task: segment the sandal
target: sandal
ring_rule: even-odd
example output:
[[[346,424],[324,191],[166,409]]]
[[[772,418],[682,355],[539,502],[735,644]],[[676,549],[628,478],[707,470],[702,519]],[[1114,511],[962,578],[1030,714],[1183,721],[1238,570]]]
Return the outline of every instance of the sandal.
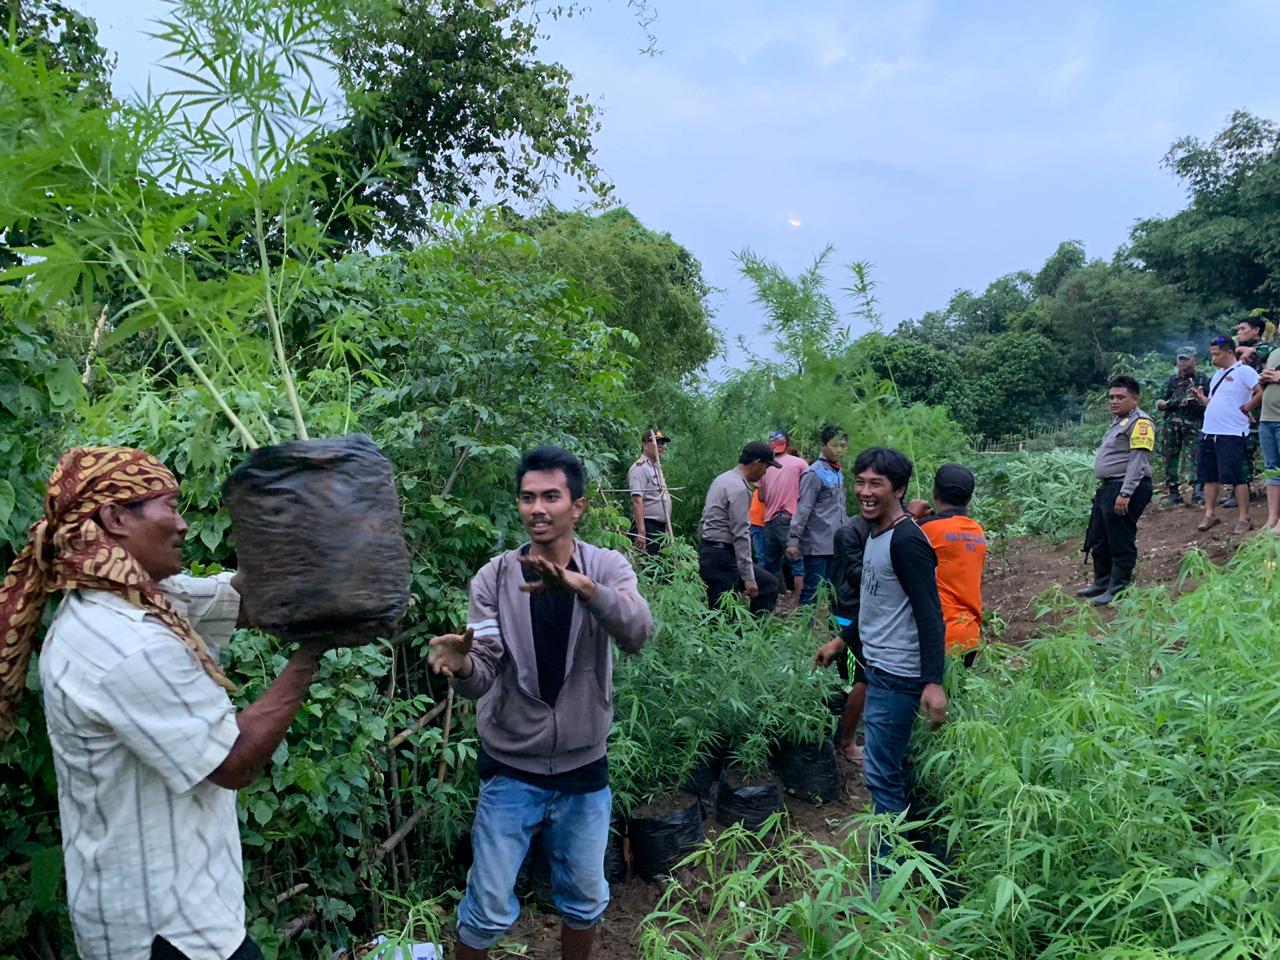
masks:
[[[1235,525],[1233,531],[1233,536],[1241,536],[1251,530],[1253,525],[1251,520],[1239,520]]]
[[[1215,516],[1202,519],[1197,528],[1200,531],[1207,531],[1221,522],[1220,518]]]
[[[860,768],[863,763],[863,756],[849,752],[837,747],[836,752],[837,757]]]

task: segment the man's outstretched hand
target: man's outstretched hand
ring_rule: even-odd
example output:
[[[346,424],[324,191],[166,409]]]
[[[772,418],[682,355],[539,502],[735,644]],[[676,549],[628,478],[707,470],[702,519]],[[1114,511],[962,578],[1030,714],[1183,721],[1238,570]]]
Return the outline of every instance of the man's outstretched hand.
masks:
[[[520,557],[520,561],[539,575],[539,580],[523,584],[519,588],[522,592],[535,593],[551,590],[569,590],[586,603],[594,596],[595,588],[594,581],[588,576],[574,571],[543,556],[524,555]]]
[[[466,679],[474,672],[470,654],[473,644],[474,631],[469,626],[462,634],[448,634],[435,637],[429,642],[428,662],[434,672],[451,678]]]

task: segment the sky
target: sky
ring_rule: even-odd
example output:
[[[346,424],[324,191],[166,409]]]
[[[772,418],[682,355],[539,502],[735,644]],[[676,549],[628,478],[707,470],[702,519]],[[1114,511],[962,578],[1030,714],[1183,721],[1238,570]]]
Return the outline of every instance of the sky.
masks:
[[[1039,267],[1062,240],[1082,240],[1091,257],[1109,258],[1137,219],[1176,213],[1186,194],[1159,162],[1174,140],[1187,134],[1209,139],[1240,107],[1280,121],[1280,90],[1270,73],[1280,35],[1280,5],[1272,2],[1044,3],[804,0],[653,0],[658,55],[644,56],[645,36],[625,0],[600,0],[581,16],[550,23],[541,54],[567,65],[578,88],[605,109],[596,157],[615,186],[615,196],[653,230],[668,232],[698,257],[713,288],[715,317],[731,347],[726,363],[740,362],[739,336],[757,353],[769,353],[760,328],[766,317],[734,265],[734,253],[748,247],[794,274],[830,243],[835,249],[829,274],[833,291],[846,285],[849,261],[870,260],[886,328],[943,306],[957,288],[979,291],[1002,273]],[[165,9],[161,0],[74,0],[99,22],[102,43],[119,53],[116,92],[171,83],[153,64],[162,50],[145,36],[148,21]]]

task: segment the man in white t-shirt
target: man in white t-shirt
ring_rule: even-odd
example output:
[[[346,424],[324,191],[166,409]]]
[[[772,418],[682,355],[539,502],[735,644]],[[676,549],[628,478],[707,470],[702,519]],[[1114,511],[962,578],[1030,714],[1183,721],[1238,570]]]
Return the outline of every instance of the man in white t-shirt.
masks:
[[[1248,412],[1255,405],[1254,390],[1259,381],[1258,373],[1249,365],[1236,359],[1234,340],[1228,337],[1217,337],[1210,343],[1210,358],[1215,370],[1207,390],[1197,387],[1190,392],[1205,405],[1204,421],[1198,454],[1198,479],[1205,487],[1205,514],[1197,529],[1206,531],[1221,521],[1215,515],[1220,489],[1224,484],[1234,489],[1239,513],[1234,532],[1238,537],[1250,530],[1248,487],[1245,477],[1245,450],[1250,427]]]

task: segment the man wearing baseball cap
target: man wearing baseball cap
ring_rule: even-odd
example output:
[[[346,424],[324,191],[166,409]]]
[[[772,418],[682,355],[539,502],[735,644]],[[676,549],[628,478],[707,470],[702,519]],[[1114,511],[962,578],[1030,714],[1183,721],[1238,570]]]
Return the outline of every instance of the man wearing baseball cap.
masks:
[[[629,469],[628,482],[632,506],[632,522],[631,535],[638,550],[653,555],[657,554],[666,538],[670,535],[671,498],[660,463],[670,439],[659,430],[650,429],[645,431],[642,440],[642,455]]]
[[[1199,436],[1203,426],[1205,408],[1194,394],[1195,387],[1207,392],[1209,386],[1208,376],[1196,369],[1196,347],[1188,343],[1177,351],[1177,370],[1167,381],[1162,398],[1157,404],[1157,409],[1165,414],[1162,429],[1167,502],[1170,506],[1183,504],[1180,488],[1180,466],[1184,458],[1189,461],[1187,471],[1194,485],[1193,501],[1199,503],[1203,501],[1202,486],[1197,482],[1195,459]]]
[[[790,531],[792,517],[796,512],[800,480],[809,465],[803,458],[789,454],[790,437],[785,430],[776,430],[769,436],[769,444],[775,455],[779,469],[764,476],[760,481],[758,489],[765,506],[764,549],[759,559],[763,568],[776,577],[781,577],[783,559]],[[796,594],[801,593],[804,576],[803,557],[791,560],[792,575],[796,582]]]
[[[762,615],[772,611],[778,595],[778,579],[753,562],[749,519],[752,485],[759,482],[769,468],[779,466],[772,449],[764,442],[754,441],[744,446],[737,465],[716,477],[708,489],[699,528],[699,571],[707,589],[708,605],[715,609],[724,593],[739,590],[749,599],[752,613]]]

